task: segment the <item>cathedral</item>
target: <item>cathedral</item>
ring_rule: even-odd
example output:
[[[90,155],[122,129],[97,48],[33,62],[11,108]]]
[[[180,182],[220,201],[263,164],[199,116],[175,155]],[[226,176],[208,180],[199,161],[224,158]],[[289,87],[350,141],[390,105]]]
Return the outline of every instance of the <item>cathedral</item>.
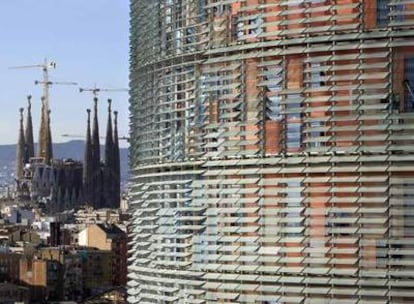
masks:
[[[38,144],[36,154],[33,136],[33,128],[31,110],[31,96],[28,96],[26,121],[24,125],[24,109],[20,108],[20,116],[18,142],[16,149],[16,171],[15,175],[16,187],[16,197],[19,201],[36,203],[49,214],[77,208],[82,205],[92,206],[96,209],[103,208],[118,208],[120,201],[120,162],[118,136],[117,112],[111,110],[111,100],[108,100],[108,117],[103,160],[101,158],[101,150],[99,134],[98,112],[97,108],[98,98],[94,97],[93,123],[91,128],[91,110],[87,108],[87,116],[86,139],[83,162],[70,159],[54,159],[53,154],[53,147],[51,127],[51,112],[45,100],[42,98],[41,118]]]

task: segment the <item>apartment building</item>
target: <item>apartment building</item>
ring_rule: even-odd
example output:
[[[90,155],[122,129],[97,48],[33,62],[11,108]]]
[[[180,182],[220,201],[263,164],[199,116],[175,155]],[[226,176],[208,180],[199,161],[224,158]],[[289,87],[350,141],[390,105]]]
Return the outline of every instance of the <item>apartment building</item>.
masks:
[[[29,298],[29,293],[28,288],[10,283],[6,282],[1,282],[0,285],[0,302],[6,304],[13,304],[17,303],[26,304],[30,303]]]
[[[73,246],[61,246],[57,247],[49,247],[41,248],[37,253],[37,257],[45,261],[50,261],[57,262],[57,267],[53,271],[59,285],[56,291],[55,298],[67,301],[81,301],[86,298],[94,295],[102,289],[106,289],[112,286],[112,255],[110,251],[96,249],[91,247]]]
[[[61,283],[59,282],[61,270],[60,264],[56,261],[39,259],[35,256],[20,256],[19,271],[20,279],[18,284],[28,287],[30,299],[31,302],[41,302],[45,300],[58,299],[61,292]]]
[[[414,1],[380,0],[144,0],[131,3],[131,135],[130,162],[132,166],[131,194],[132,224],[130,231],[128,303],[359,303],[414,303],[414,214],[412,210],[414,190]]]
[[[114,224],[95,224],[89,226],[80,232],[78,237],[80,246],[87,246],[96,248],[103,251],[111,252],[112,264],[112,282],[113,286],[125,286],[127,278],[127,234]]]

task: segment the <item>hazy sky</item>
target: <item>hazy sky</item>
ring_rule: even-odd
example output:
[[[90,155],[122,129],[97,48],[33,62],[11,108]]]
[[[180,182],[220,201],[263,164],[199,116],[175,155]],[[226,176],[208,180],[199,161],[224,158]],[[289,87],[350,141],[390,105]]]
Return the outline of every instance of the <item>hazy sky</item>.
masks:
[[[129,0],[0,0],[0,144],[8,144],[17,142],[18,109],[26,104],[26,95],[33,95],[32,107],[35,141],[37,141],[39,130],[41,85],[34,85],[34,80],[41,80],[42,72],[40,68],[13,70],[8,67],[42,63],[45,57],[58,63],[56,69],[50,71],[50,81],[74,81],[79,83],[81,87],[91,87],[96,83],[97,87],[108,88],[128,88],[128,58]],[[80,93],[77,86],[56,85],[50,89],[50,100],[52,131],[53,140],[57,142],[69,140],[61,135],[66,133],[84,136],[86,127],[86,108],[93,106],[91,93]],[[119,136],[128,135],[128,92],[103,92],[99,94],[100,101],[99,105],[100,135],[105,135],[107,112],[107,98],[113,98],[113,109],[119,111]]]

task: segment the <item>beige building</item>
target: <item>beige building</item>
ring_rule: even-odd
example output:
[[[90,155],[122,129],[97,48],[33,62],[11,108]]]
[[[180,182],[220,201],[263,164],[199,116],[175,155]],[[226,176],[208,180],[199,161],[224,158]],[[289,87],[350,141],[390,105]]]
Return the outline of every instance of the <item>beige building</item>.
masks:
[[[112,261],[113,269],[113,285],[126,285],[127,264],[127,236],[125,232],[121,230],[118,226],[109,224],[94,224],[81,231],[79,234],[79,245],[93,247],[103,250],[110,250],[112,253],[113,263]]]
[[[60,290],[59,282],[60,266],[58,261],[50,260],[45,260],[39,259],[35,256],[21,256],[19,266],[20,284],[29,287],[30,301],[41,301],[45,299],[55,299],[59,298]]]

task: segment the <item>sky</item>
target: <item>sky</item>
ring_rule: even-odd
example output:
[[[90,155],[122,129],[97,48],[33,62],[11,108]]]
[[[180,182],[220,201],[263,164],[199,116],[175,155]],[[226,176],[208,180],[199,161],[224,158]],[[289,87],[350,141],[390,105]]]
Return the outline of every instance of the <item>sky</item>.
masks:
[[[32,95],[32,111],[35,142],[38,138],[42,87],[34,84],[35,80],[42,80],[42,68],[18,69],[9,69],[14,66],[42,64],[45,58],[56,63],[56,69],[49,70],[50,81],[64,81],[77,82],[79,86],[57,85],[51,87],[49,102],[51,113],[52,137],[54,142],[63,142],[73,139],[84,139],[86,131],[86,108],[93,108],[93,97],[91,93],[79,93],[79,87],[93,87],[113,89],[128,88],[128,64],[129,48],[128,44],[129,16],[129,0],[0,0],[0,144],[12,144],[18,142],[19,108],[27,105],[27,95]],[[98,95],[99,107],[100,136],[105,136],[107,116],[107,99],[112,98],[112,109],[119,111],[119,136],[129,136],[128,92],[102,92]],[[62,137],[62,134],[71,134],[73,138]],[[120,144],[126,147],[126,142]]]

